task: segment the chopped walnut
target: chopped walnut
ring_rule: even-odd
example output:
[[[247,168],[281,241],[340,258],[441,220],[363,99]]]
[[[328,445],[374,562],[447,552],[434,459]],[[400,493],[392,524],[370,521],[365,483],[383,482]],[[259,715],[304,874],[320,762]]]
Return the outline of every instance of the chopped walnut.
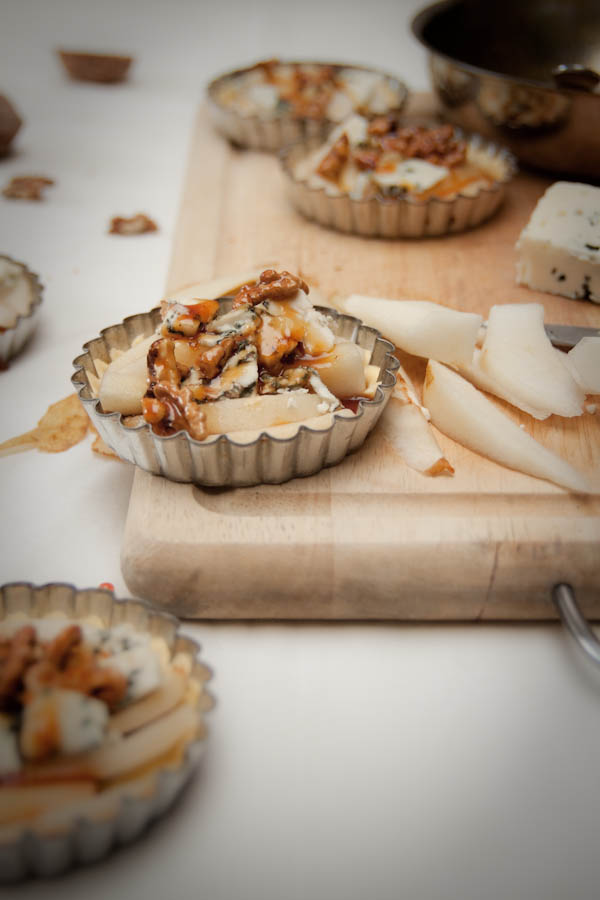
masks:
[[[138,235],[146,233],[156,232],[158,228],[157,224],[149,217],[145,214],[139,213],[131,217],[113,217],[110,224],[109,233],[123,235]]]
[[[466,143],[455,136],[453,127],[449,125],[444,125],[437,128],[428,128],[424,126],[410,126],[397,130],[393,130],[379,138],[381,148],[385,151],[397,152],[405,158],[420,158],[435,165],[454,166],[464,162],[466,155]]]
[[[328,180],[335,182],[338,180],[343,167],[348,160],[350,148],[348,136],[344,132],[333,145],[327,154],[321,161],[317,169],[317,173],[322,177]]]
[[[59,56],[68,73],[73,79],[100,83],[115,83],[123,80],[133,60],[131,56],[101,53],[76,52],[63,50],[58,50]]]
[[[73,690],[102,700],[112,709],[116,708],[127,695],[127,679],[119,670],[100,665],[92,647],[84,641],[81,629],[78,625],[67,625],[51,642],[43,642],[39,640],[32,626],[27,625],[19,629],[11,639],[0,641],[0,710],[10,710],[31,702],[33,697],[48,688],[60,688]]]
[[[22,626],[11,639],[4,639],[0,641],[0,710],[5,710],[17,705],[17,697],[22,687],[24,676],[28,668],[35,659],[36,641],[35,631],[32,626]]]
[[[22,121],[16,110],[9,100],[4,96],[0,94],[0,156],[9,152],[11,143],[21,126]]]
[[[12,199],[19,199],[35,201],[39,201],[44,199],[43,191],[46,187],[54,185],[54,180],[43,176],[14,176],[4,188],[2,193],[6,197]]]
[[[233,309],[244,305],[253,306],[266,300],[281,300],[291,298],[300,290],[308,295],[309,289],[305,282],[299,276],[295,276],[286,271],[280,273],[272,269],[267,269],[262,272],[256,283],[242,287],[234,299]]]
[[[182,430],[187,430],[194,439],[201,440],[206,436],[205,415],[201,405],[196,403],[189,388],[177,388],[169,384],[157,383],[152,388],[153,396],[143,397],[142,404],[145,421],[152,425],[156,433],[166,435]]]

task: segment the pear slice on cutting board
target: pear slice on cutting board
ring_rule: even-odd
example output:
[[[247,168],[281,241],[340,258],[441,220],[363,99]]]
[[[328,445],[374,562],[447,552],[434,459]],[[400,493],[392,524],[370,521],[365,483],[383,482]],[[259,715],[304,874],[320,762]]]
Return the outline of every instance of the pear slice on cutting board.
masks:
[[[585,392],[572,376],[565,361],[553,346],[544,329],[544,308],[540,303],[506,304],[492,306],[489,312],[487,330],[480,353],[474,364],[484,378],[480,383],[483,388],[499,396],[538,419],[543,419],[553,414],[570,417],[582,415]]]
[[[483,394],[456,372],[431,359],[427,367],[423,395],[423,401],[429,410],[433,424],[442,432],[466,447],[512,469],[550,481],[571,491],[587,493],[592,489],[587,479],[567,462],[540,444],[503,413]]]
[[[427,359],[435,359],[454,366],[469,364],[472,360],[478,334],[484,318],[478,314],[459,311],[430,301],[414,300],[391,300],[352,293],[349,297],[336,299],[337,304],[345,313],[355,316],[376,329],[403,351]]]

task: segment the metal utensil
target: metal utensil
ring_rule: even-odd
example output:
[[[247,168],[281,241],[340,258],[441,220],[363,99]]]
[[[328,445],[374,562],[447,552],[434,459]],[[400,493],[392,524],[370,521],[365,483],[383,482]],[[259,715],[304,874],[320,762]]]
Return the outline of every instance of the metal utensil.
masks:
[[[600,336],[600,330],[595,328],[579,326],[564,325],[555,323],[549,323],[544,325],[546,333],[552,344],[557,347],[565,349],[574,347],[582,338]],[[487,322],[483,321],[481,328],[487,329]]]
[[[600,643],[591,629],[580,608],[577,603],[574,590],[569,584],[559,583],[552,589],[552,598],[557,608],[562,621],[582,651],[591,661],[600,666]]]
[[[485,3],[478,0],[441,0],[421,10],[412,21],[412,33],[427,51],[432,86],[446,121],[508,148],[525,166],[552,172],[572,174],[592,179],[600,179],[600,92],[596,84],[600,46],[600,4],[594,0],[505,0],[501,3]]]
[[[579,64],[561,64],[554,69],[552,73],[555,81],[558,87],[576,90],[590,91],[594,91],[600,82],[600,75],[594,70],[586,66]]]
[[[545,329],[546,333],[554,346],[561,348],[572,348],[584,337],[593,336],[600,336],[600,330],[594,328],[575,326],[556,324],[545,324]]]

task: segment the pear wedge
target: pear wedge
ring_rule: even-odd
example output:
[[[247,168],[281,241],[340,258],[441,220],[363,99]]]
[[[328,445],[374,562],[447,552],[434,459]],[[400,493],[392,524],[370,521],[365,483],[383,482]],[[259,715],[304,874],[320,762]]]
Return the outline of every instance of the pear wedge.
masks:
[[[430,412],[432,421],[439,430],[464,446],[512,469],[550,481],[573,492],[587,493],[592,489],[587,479],[567,462],[540,444],[504,414],[486,397],[458,373],[435,361],[430,360],[426,371],[423,400]]]
[[[469,365],[458,367],[458,371],[478,388],[501,398],[540,421],[546,419],[550,414],[549,409],[541,409],[531,406],[509,389],[506,389],[484,371],[480,365],[481,349],[475,348],[473,360]]]
[[[454,474],[454,469],[442,453],[430,425],[419,406],[409,403],[403,403],[399,398],[392,395],[381,417],[379,427],[384,437],[398,454],[407,466],[426,475]]]
[[[568,417],[582,415],[585,393],[572,376],[563,360],[552,345],[544,329],[544,307],[537,303],[495,305],[491,307],[488,317],[487,331],[478,360],[480,370],[489,380],[490,390],[522,409],[540,418],[553,414]]]
[[[118,412],[124,415],[134,415],[142,412],[142,400],[147,388],[147,356],[150,346],[157,338],[157,334],[152,334],[131,347],[124,353],[111,362],[104,372],[100,384],[98,396],[102,407],[105,411]]]
[[[478,334],[483,318],[478,314],[458,311],[430,301],[412,300],[392,300],[353,294],[346,298],[337,299],[337,303],[343,311],[360,319],[365,323],[376,328],[399,348],[416,356],[435,359],[451,365],[466,365],[471,362]]]
[[[569,369],[577,382],[587,394],[600,394],[600,336],[589,336],[581,339],[567,354],[565,358]]]

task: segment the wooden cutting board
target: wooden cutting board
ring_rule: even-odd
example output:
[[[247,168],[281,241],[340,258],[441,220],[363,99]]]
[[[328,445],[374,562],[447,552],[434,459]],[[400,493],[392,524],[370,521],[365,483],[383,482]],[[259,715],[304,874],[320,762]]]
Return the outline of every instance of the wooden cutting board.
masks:
[[[589,497],[574,496],[543,481],[508,470],[469,451],[438,433],[439,444],[455,468],[455,476],[426,477],[407,468],[376,429],[362,449],[334,468],[283,485],[224,490],[177,484],[136,469],[122,549],[122,570],[130,591],[184,617],[226,618],[458,620],[554,618],[549,590],[559,580],[571,582],[587,615],[600,616],[600,414],[538,422],[505,407],[534,437],[592,476],[597,493]],[[457,308],[486,314],[493,303],[542,301],[549,321],[600,327],[600,307],[516,287],[514,243],[549,179],[522,172],[511,185],[504,206],[490,222],[466,234],[427,240],[373,240],[339,234],[306,221],[289,205],[277,157],[234,149],[214,131],[203,107],[194,131],[167,288],[272,263],[298,273],[324,294],[359,292],[380,296],[433,299]],[[411,374],[422,378],[423,364],[412,362]]]

